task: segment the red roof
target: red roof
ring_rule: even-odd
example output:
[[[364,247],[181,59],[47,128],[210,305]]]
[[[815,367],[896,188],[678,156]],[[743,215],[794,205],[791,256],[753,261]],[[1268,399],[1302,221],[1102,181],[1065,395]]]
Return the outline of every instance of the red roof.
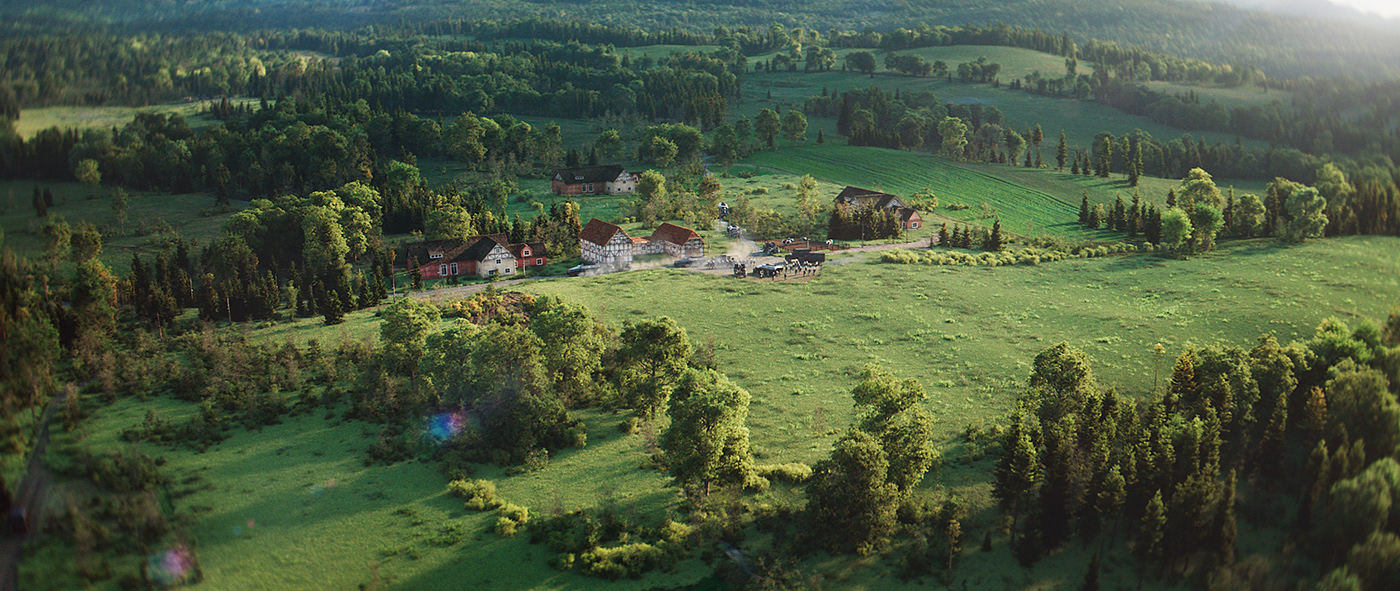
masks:
[[[582,229],[579,234],[579,239],[601,246],[605,245],[619,232],[623,232],[621,228],[613,224],[593,218]],[[625,231],[622,235],[626,236]]]
[[[651,240],[662,240],[673,244],[680,245],[686,244],[689,240],[699,238],[699,236],[694,230],[669,223],[664,223],[652,233]]]

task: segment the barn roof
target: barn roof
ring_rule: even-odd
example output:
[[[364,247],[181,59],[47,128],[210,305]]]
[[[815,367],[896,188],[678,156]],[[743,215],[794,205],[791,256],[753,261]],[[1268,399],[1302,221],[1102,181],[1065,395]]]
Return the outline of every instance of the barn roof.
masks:
[[[619,227],[613,224],[594,218],[582,228],[579,234],[579,239],[601,246],[606,245],[618,232],[622,232],[625,237],[628,235]]]
[[[482,261],[497,245],[508,249],[508,236],[505,234],[493,234],[475,237],[468,241],[474,241],[465,253],[465,257],[471,260]]]
[[[699,236],[694,230],[669,223],[662,223],[651,235],[651,240],[661,240],[678,245],[683,245],[691,239],[699,238]]]
[[[890,207],[892,203],[898,203],[899,207],[903,205],[895,195],[851,186],[846,186],[833,201],[838,204],[844,203],[863,208],[871,206],[882,209]]]
[[[567,184],[584,183],[598,183],[616,180],[625,170],[621,165],[604,165],[598,166],[567,168],[557,169],[555,178]]]
[[[548,257],[544,243],[536,242],[533,243],[520,243],[508,245],[511,252],[516,258],[527,258],[522,254],[527,245],[531,252],[528,258]]]

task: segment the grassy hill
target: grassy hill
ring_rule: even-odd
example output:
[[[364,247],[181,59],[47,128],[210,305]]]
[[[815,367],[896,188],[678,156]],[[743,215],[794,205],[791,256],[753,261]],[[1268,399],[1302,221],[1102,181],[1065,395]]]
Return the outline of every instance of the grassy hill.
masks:
[[[850,392],[860,367],[873,360],[924,383],[948,464],[925,479],[924,490],[952,490],[970,499],[974,514],[964,526],[974,532],[993,525],[987,462],[951,439],[967,425],[997,421],[1007,411],[1037,351],[1063,340],[1085,350],[1101,380],[1132,396],[1142,396],[1170,370],[1171,357],[1185,345],[1248,345],[1261,333],[1272,332],[1283,342],[1307,337],[1322,318],[1379,318],[1400,299],[1400,240],[1350,237],[1285,248],[1266,241],[1225,242],[1219,252],[1186,261],[1131,254],[1016,268],[934,267],[880,264],[870,252],[834,262],[809,282],[769,282],[669,269],[533,282],[519,289],[581,301],[614,327],[630,319],[667,315],[686,325],[694,342],[714,345],[722,369],[754,396],[748,423],[760,462],[814,461],[826,456],[837,433],[852,418]],[[444,481],[432,463],[416,461],[369,468],[361,460],[378,427],[317,411],[255,432],[241,432],[205,453],[146,447],[167,459],[166,471],[188,492],[177,504],[194,519],[204,575],[201,588],[300,590],[378,583],[387,589],[550,589],[577,588],[639,589],[688,585],[708,575],[713,567],[693,558],[671,572],[611,583],[553,571],[544,548],[489,533],[491,514],[470,513],[444,494]],[[513,477],[486,466],[476,476],[495,480],[503,497],[540,513],[610,503],[638,518],[657,519],[674,509],[678,496],[663,473],[638,468],[647,453],[646,436],[618,434],[620,416],[591,410],[577,413],[589,426],[588,447],[562,452],[540,471]],[[957,579],[1029,590],[1077,576],[1086,558],[1072,549],[1008,580],[999,565],[1012,559],[1000,537],[991,556],[970,551]],[[197,406],[161,397],[149,400],[124,399],[97,412],[78,437],[95,448],[125,446],[114,433],[143,421],[148,409],[173,422],[198,411]],[[375,340],[378,319],[363,310],[335,328],[311,319],[264,328],[240,327],[252,339]],[[804,565],[850,588],[900,588],[889,564],[852,557],[816,556]],[[25,563],[25,588],[63,588],[72,584],[63,553],[42,548]],[[1132,585],[1131,568],[1104,575]],[[1168,356],[1154,357],[1154,343],[1166,345]],[[786,494],[777,488],[757,502]]]

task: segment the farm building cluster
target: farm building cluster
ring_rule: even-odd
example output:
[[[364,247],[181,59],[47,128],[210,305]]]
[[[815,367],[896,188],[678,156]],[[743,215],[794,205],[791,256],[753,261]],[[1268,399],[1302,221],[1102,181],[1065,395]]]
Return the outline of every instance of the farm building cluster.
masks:
[[[663,223],[648,237],[631,237],[619,226],[595,218],[582,228],[579,235],[581,255],[585,261],[614,269],[624,269],[630,266],[634,257],[655,254],[663,254],[678,258],[701,258],[705,256],[705,242],[694,230],[669,223]]]
[[[558,195],[629,194],[635,191],[640,177],[638,173],[630,172],[618,165],[595,166],[557,169],[551,183],[552,191]]]
[[[846,186],[837,196],[834,200],[834,204],[838,209],[843,207],[852,212],[866,211],[885,212],[891,213],[898,219],[900,227],[904,230],[911,230],[918,229],[922,222],[921,215],[914,209],[909,207],[896,196],[891,194],[850,186]]]
[[[451,239],[411,243],[406,246],[406,258],[411,268],[417,268],[423,279],[435,279],[466,276],[486,277],[515,275],[528,267],[541,266],[550,262],[543,243],[510,243],[505,233],[470,237],[464,240]]]

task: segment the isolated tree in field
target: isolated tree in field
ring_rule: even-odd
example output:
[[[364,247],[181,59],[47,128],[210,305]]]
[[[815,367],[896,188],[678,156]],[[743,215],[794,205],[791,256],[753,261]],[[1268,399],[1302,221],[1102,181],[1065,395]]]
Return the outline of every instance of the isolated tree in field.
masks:
[[[873,53],[862,51],[848,53],[845,57],[847,68],[870,75],[873,79],[873,73],[877,66],[877,61]]]
[[[896,526],[896,511],[900,496],[897,486],[888,479],[889,462],[884,449],[876,439],[866,432],[852,429],[837,441],[830,458],[817,462],[807,488],[809,525],[831,548],[866,555],[874,553],[885,547]]]
[[[43,198],[42,194],[37,186],[34,186],[31,200],[31,204],[35,212],[35,216],[41,218],[47,216],[47,205]]]
[[[619,363],[621,368],[622,393],[627,407],[646,417],[654,416],[666,402],[672,387],[685,368],[693,349],[685,330],[667,316],[643,321],[625,326],[620,335]]]
[[[745,425],[750,398],[747,392],[716,371],[689,369],[681,377],[672,392],[669,407],[670,425],[660,438],[660,445],[672,474],[688,490],[698,486],[706,497],[714,484],[743,486],[757,480],[749,443],[749,431]]]
[[[783,116],[782,123],[782,131],[784,136],[792,142],[794,146],[799,141],[806,141],[806,132],[808,125],[807,119],[803,113],[797,110],[790,110]]]
[[[1062,129],[1059,136],[1059,142],[1056,151],[1056,155],[1057,171],[1064,171],[1065,163],[1067,156],[1067,149],[1065,133]],[[1075,172],[1077,175],[1077,169]]]
[[[1285,207],[1288,213],[1292,218],[1289,222],[1284,237],[1287,242],[1296,243],[1301,243],[1310,237],[1321,237],[1329,220],[1324,213],[1327,202],[1315,188],[1305,187],[1294,191],[1288,196]]]
[[[955,160],[961,159],[965,147],[968,141],[967,136],[967,126],[960,118],[952,117],[946,117],[938,126],[939,135],[942,139],[941,152],[946,156]]]
[[[1189,216],[1183,209],[1174,207],[1167,210],[1161,217],[1161,245],[1172,252],[1181,248],[1191,238],[1193,229]]]
[[[777,135],[782,129],[782,124],[779,116],[775,111],[765,108],[760,111],[755,120],[754,127],[758,137],[762,139],[770,149],[774,147],[774,140]]]
[[[1023,136],[1013,129],[1008,129],[1004,130],[1004,135],[1003,139],[1007,150],[1008,160],[1010,164],[1015,165],[1018,161],[1026,142]]]

